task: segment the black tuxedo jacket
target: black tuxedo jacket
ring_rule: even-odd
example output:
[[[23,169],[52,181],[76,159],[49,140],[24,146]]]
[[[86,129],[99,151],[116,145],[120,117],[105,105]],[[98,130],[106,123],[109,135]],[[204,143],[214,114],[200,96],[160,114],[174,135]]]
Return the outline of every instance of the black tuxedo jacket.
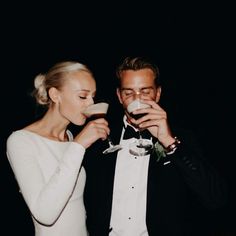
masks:
[[[217,173],[206,161],[201,149],[193,138],[192,134],[183,130],[176,129],[174,134],[181,140],[181,144],[177,149],[174,154],[168,156],[170,163],[164,164],[167,160],[166,158],[157,162],[156,157],[154,152],[150,157],[148,174],[147,189],[146,225],[148,230],[149,236],[162,236],[177,235],[182,236],[186,235],[190,236],[195,235],[194,232],[201,232],[199,228],[193,228],[194,222],[197,227],[198,223],[193,219],[194,211],[191,207],[193,205],[193,201],[200,202],[211,209],[219,206],[224,202],[225,196],[224,184],[219,177]],[[87,150],[83,162],[87,175],[84,197],[85,205],[87,213],[87,226],[90,236],[104,236],[108,235],[111,229],[110,224],[113,188],[113,184],[117,153],[113,153],[105,155],[101,152],[107,147],[107,143],[103,141],[99,141]],[[111,128],[111,136],[114,143],[119,143],[123,122],[117,123]]]

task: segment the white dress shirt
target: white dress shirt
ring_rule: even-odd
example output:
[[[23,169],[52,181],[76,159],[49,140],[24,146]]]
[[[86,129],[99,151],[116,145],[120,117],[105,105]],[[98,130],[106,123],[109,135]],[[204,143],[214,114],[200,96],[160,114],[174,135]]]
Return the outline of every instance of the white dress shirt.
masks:
[[[123,148],[118,152],[117,157],[115,173],[113,194],[112,211],[110,225],[111,231],[109,236],[148,236],[146,224],[146,207],[147,185],[148,168],[150,155],[142,156],[135,156],[129,153],[129,147],[130,143],[135,141],[135,137],[127,140],[123,140],[124,128],[123,129],[120,142]],[[125,126],[128,125],[126,119],[124,118]]]

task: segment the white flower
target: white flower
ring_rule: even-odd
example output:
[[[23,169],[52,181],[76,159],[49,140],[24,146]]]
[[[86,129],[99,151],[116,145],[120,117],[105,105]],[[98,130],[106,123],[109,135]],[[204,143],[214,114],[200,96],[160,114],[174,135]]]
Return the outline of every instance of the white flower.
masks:
[[[157,141],[154,145],[154,149],[157,156],[157,161],[158,161],[162,160],[160,159],[167,156],[166,155],[164,147]]]

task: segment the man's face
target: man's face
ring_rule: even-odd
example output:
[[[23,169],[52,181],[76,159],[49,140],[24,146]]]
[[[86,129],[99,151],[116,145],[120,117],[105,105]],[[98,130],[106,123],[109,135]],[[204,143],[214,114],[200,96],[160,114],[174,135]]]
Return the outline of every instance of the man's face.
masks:
[[[152,100],[158,102],[160,98],[161,91],[160,87],[158,88],[156,87],[152,70],[148,69],[142,69],[136,71],[130,70],[124,71],[121,76],[120,87],[117,91],[117,95],[121,104],[122,104],[125,111],[128,105],[128,104],[137,99],[148,100]]]

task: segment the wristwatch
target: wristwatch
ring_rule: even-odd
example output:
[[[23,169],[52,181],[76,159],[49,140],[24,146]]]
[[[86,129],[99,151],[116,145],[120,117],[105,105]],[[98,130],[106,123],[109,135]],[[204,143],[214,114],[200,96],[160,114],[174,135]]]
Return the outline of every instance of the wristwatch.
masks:
[[[173,154],[181,142],[180,141],[177,137],[173,137],[175,138],[175,141],[167,147],[165,149],[165,153],[168,155]]]

